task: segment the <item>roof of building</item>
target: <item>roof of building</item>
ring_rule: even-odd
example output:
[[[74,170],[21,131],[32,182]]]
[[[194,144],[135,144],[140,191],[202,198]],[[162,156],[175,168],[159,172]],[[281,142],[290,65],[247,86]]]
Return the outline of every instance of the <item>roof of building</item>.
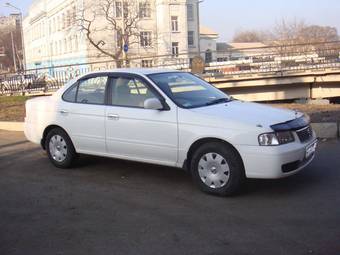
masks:
[[[218,44],[217,42],[217,51],[236,50],[253,50],[257,49],[266,48],[267,46],[267,45],[261,42],[247,43],[224,43],[219,42]]]
[[[209,37],[216,38],[220,35],[219,34],[210,28],[205,26],[200,26],[200,34],[202,38],[202,36],[205,37]]]
[[[266,47],[266,45],[264,43],[260,42],[248,42],[244,43],[228,43],[232,48],[239,49],[244,49],[257,48]]]

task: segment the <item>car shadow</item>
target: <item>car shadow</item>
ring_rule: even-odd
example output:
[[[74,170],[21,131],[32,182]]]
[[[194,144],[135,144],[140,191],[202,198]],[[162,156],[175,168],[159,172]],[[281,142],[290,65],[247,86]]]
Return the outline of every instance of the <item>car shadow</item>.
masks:
[[[187,183],[188,185],[192,182],[189,174],[182,169],[155,165],[124,160],[91,156],[85,155],[81,155],[77,162],[75,169],[82,171],[90,172],[94,170],[120,176],[122,178],[138,177],[144,179],[153,179],[155,178],[164,183],[168,183],[174,181],[177,183]],[[316,167],[312,165],[295,175],[282,179],[271,180],[255,179],[246,179],[246,180],[242,188],[234,197],[247,196],[250,194],[276,194],[285,195],[297,193],[312,189],[317,185],[331,177],[320,173],[322,172]]]
[[[260,193],[265,193],[285,195],[294,194],[302,192],[309,190],[315,189],[315,187],[321,185],[321,183],[332,177],[326,175],[322,175],[316,169],[307,167],[307,168],[300,172],[294,175],[281,179],[274,179],[270,180],[262,179],[247,179],[247,180],[240,194],[240,195],[244,195]]]
[[[154,177],[165,178],[188,179],[189,174],[182,169],[173,167],[162,166],[139,162],[130,161],[118,159],[101,157],[86,155],[80,155],[75,165],[75,169],[83,171],[91,171],[94,169],[104,172],[111,172],[114,170],[124,177],[128,177],[136,175],[149,175]]]
[[[12,143],[0,145],[0,149],[2,149],[15,146],[20,145],[27,143],[29,142],[26,140],[22,140],[24,141],[20,141]]]

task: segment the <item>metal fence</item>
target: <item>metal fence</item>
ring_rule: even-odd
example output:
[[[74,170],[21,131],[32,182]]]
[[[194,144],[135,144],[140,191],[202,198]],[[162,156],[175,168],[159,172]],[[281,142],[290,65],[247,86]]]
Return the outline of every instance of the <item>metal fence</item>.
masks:
[[[284,75],[288,72],[293,73],[330,69],[340,69],[340,42],[325,42],[327,43],[307,44],[300,44],[280,46],[269,46],[253,48],[233,49],[227,49],[223,51],[215,51],[203,52],[202,55],[208,54],[216,59],[205,63],[203,77],[227,77],[231,79],[235,76],[243,75],[252,76]],[[0,74],[0,94],[4,95],[9,94],[28,93],[47,92],[54,91],[62,86],[69,80],[92,71],[107,70],[115,67],[115,62],[107,60],[72,65],[52,66],[43,68],[29,69],[22,73],[12,73]],[[189,71],[191,70],[191,59],[188,54],[180,54],[177,56],[168,56],[138,57],[129,59],[131,67],[142,67],[146,64],[142,60],[149,59],[148,67],[161,68],[166,68]],[[206,56],[206,60],[211,58]]]

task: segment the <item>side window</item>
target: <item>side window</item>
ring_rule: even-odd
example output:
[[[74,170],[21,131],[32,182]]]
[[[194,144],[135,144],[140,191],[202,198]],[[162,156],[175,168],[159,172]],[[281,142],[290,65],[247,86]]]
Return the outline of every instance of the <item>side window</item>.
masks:
[[[155,95],[144,82],[138,79],[134,78],[127,78],[120,77],[116,78],[111,78],[111,91],[112,105],[144,108],[144,103],[147,99],[156,97]]]
[[[65,101],[74,103],[75,101],[75,99],[77,91],[78,86],[76,85],[72,86],[74,87],[70,87],[72,88],[68,90],[64,93],[63,98]]]
[[[77,96],[77,100],[75,101],[79,103],[90,104],[104,104],[105,98],[105,90],[108,78],[107,76],[100,76],[98,77],[90,78],[86,80],[80,81]]]

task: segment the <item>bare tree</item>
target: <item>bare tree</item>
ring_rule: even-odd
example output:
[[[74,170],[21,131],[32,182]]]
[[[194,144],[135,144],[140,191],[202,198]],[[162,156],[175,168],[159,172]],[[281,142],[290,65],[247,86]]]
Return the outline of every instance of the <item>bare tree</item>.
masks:
[[[236,32],[235,37],[234,35],[233,42],[236,43],[241,43],[260,42],[264,42],[270,40],[271,36],[272,35],[268,32],[253,30],[243,30],[245,31],[240,31]]]
[[[283,19],[278,23],[277,23],[271,31],[249,30],[236,33],[233,42],[263,42],[275,46],[275,52],[284,55],[293,55],[297,53],[307,52],[305,53],[318,51],[319,55],[334,55],[337,50],[333,51],[329,48],[336,46],[338,51],[339,45],[335,43],[327,43],[339,40],[337,29],[333,27],[325,26],[308,25],[302,20],[287,21]],[[321,51],[325,51],[325,53],[321,53]]]
[[[339,40],[338,34],[336,28],[325,26],[307,25],[304,21],[300,20],[287,21],[283,19],[283,20],[275,25],[273,32],[273,38],[272,45],[278,46],[277,49],[278,52],[283,55],[293,55],[297,53],[301,54],[302,53],[309,55],[313,52],[317,51],[320,55],[321,51],[323,51],[329,48],[330,44],[332,48],[335,44],[333,43],[329,44],[328,42],[333,42]]]
[[[148,17],[151,11],[151,7],[149,1],[126,0],[122,1],[104,0],[99,0],[96,5],[85,6],[77,20],[82,31],[91,45],[100,53],[105,56],[109,57],[115,61],[117,67],[121,67],[124,61],[128,62],[127,54],[124,51],[124,47],[130,47],[135,44],[145,44],[149,46],[151,38],[142,36],[140,32],[141,32],[140,22],[143,17]]]

